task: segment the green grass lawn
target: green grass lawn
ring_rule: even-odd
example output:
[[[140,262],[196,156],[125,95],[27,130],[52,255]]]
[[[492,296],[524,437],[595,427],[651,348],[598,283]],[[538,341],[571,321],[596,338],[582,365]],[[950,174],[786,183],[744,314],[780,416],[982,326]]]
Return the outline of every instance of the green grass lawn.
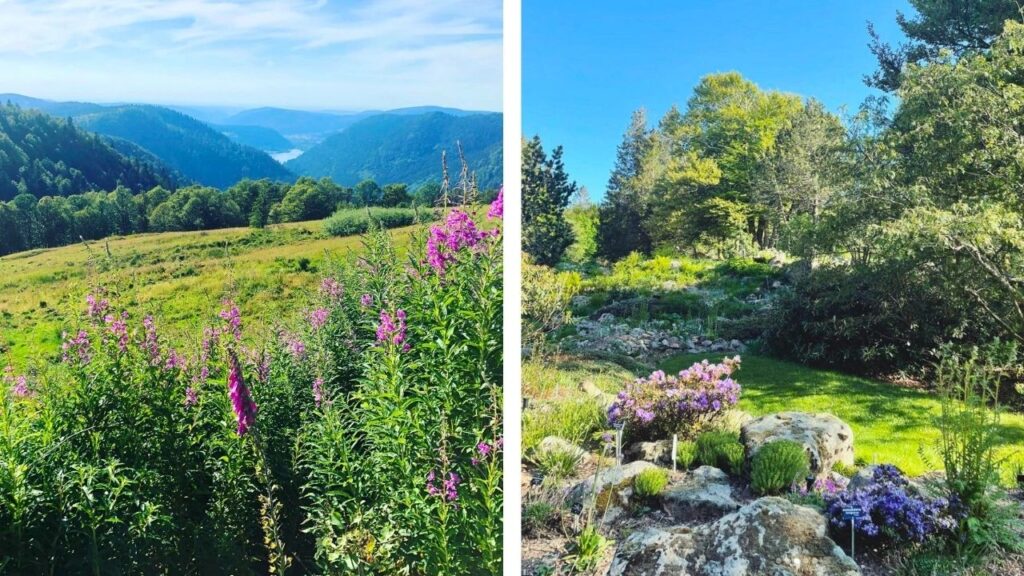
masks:
[[[0,257],[0,350],[17,364],[58,355],[60,338],[66,320],[80,314],[84,306],[82,298],[91,287],[104,286],[123,295],[119,301],[137,313],[151,313],[170,333],[190,331],[210,321],[224,297],[234,298],[251,324],[270,324],[298,312],[295,303],[318,283],[333,261],[347,259],[362,249],[360,236],[330,237],[323,233],[321,221],[270,226],[263,230],[240,228],[209,231],[133,235],[51,249],[34,250]],[[416,226],[390,231],[399,249],[407,244]]]
[[[734,375],[743,388],[739,408],[756,415],[785,411],[829,412],[847,422],[854,431],[856,457],[870,463],[894,463],[912,476],[943,466],[938,451],[940,435],[934,423],[941,410],[939,400],[927,392],[903,388],[891,384],[829,371],[819,370],[763,357],[744,355],[740,371]],[[1024,458],[1024,414],[1003,413],[1001,419],[1002,454],[1020,459]],[[677,372],[706,356],[680,355],[661,363],[664,370]],[[921,456],[922,449],[928,461]]]
[[[939,400],[931,394],[865,378],[811,368],[754,355],[744,355],[741,368],[735,375],[743,389],[739,408],[756,415],[785,411],[830,412],[848,423],[854,429],[855,455],[867,463],[893,463],[914,476],[943,466],[938,454],[939,432],[934,423],[941,410]],[[551,362],[527,361],[523,367],[523,394],[531,400],[523,421],[523,447],[527,450],[544,436],[558,435],[577,441],[586,439],[606,426],[603,414],[580,389],[580,383],[587,379],[604,391],[614,393],[626,382],[638,375],[612,362],[568,357]],[[1004,413],[1001,420],[1002,454],[1024,463],[1024,414]],[[721,359],[715,356],[679,355],[660,363],[663,370],[676,372],[706,357],[713,362]],[[1007,479],[1012,470],[1009,464],[1004,468]]]

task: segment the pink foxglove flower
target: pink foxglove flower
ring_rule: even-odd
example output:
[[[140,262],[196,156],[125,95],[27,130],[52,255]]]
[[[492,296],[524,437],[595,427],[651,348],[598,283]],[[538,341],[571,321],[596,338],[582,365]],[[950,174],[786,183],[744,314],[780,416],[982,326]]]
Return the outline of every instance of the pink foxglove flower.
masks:
[[[244,436],[254,424],[258,408],[251,395],[244,381],[240,364],[233,353],[229,358],[229,368],[228,383],[229,395],[237,423],[237,432],[238,436]]]

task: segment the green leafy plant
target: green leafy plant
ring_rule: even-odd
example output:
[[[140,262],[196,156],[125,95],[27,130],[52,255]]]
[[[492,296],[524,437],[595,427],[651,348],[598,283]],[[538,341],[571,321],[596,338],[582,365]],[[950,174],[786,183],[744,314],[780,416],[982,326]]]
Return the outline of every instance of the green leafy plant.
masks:
[[[573,476],[585,454],[579,450],[555,448],[539,449],[534,450],[530,458],[537,468],[544,475],[545,480],[558,481]]]
[[[602,535],[594,525],[588,525],[578,534],[573,542],[573,550],[569,558],[570,564],[575,572],[582,573],[587,573],[595,569],[612,542]]]
[[[754,455],[751,462],[750,479],[753,490],[759,494],[776,494],[791,487],[797,482],[801,481],[809,473],[809,460],[803,446],[796,442],[788,440],[779,440],[764,444]]]
[[[696,443],[696,459],[699,464],[717,467],[733,474],[742,473],[744,457],[744,447],[739,441],[738,434],[729,431],[711,430],[697,436]]]
[[[668,471],[658,468],[645,470],[633,478],[633,486],[635,494],[643,499],[651,498],[660,494],[667,484],[668,480]]]
[[[693,441],[682,440],[677,443],[676,450],[676,462],[679,469],[686,470],[690,468],[697,459],[697,444]]]

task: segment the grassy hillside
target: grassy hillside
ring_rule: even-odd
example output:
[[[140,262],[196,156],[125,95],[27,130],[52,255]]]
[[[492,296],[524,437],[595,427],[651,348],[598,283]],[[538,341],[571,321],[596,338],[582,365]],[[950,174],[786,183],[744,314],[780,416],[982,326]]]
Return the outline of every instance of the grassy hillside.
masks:
[[[193,327],[217,311],[224,296],[234,298],[246,316],[266,325],[280,319],[284,311],[294,311],[296,298],[315,285],[325,263],[345,259],[361,249],[360,237],[332,238],[323,234],[321,221],[273,226],[264,230],[240,228],[211,231],[135,235],[53,249],[34,250],[0,258],[0,345],[17,360],[40,359],[57,354],[64,319],[80,313],[87,288],[99,286],[133,295],[132,308],[152,314],[173,331]],[[405,246],[415,226],[391,231],[399,246]]]

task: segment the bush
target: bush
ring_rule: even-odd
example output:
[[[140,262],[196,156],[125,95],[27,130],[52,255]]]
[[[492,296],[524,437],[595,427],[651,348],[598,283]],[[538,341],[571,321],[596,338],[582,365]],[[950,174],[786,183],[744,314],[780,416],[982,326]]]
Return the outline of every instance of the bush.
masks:
[[[522,292],[521,296],[522,338],[524,345],[529,346],[534,354],[543,355],[549,335],[568,324],[571,318],[571,303],[574,296],[579,292],[581,279],[577,272],[558,272],[550,268],[531,264],[524,259],[522,266]]]
[[[650,498],[660,494],[667,484],[668,480],[668,474],[666,470],[659,468],[645,470],[633,478],[633,482],[634,492],[641,498]]]
[[[739,400],[741,386],[731,378],[732,372],[738,367],[740,360],[738,356],[732,359],[727,358],[720,364],[710,364],[705,360],[679,372],[678,376],[667,376],[662,370],[627,384],[607,412],[609,421],[613,425],[621,424],[625,426],[625,433],[633,440],[658,440],[678,433],[684,437],[691,437],[700,430],[709,426]]]
[[[719,468],[734,474],[741,474],[744,460],[744,446],[740,443],[738,434],[726,431],[712,430],[703,433],[698,436],[695,443],[696,447],[696,459],[698,463]]]
[[[752,488],[759,494],[776,494],[791,487],[796,483],[802,481],[809,472],[809,460],[803,446],[793,441],[785,440],[780,440],[764,444],[752,458],[750,475]]]
[[[676,462],[679,469],[686,470],[690,468],[697,458],[697,444],[692,441],[682,440],[677,443],[676,450]]]
[[[825,495],[826,514],[833,529],[839,532],[849,531],[849,521],[843,518],[843,509],[849,507],[860,507],[865,515],[856,522],[857,534],[876,542],[885,543],[923,542],[931,536],[942,533],[951,534],[958,524],[960,511],[945,498],[933,498],[920,494],[912,487],[899,469],[891,465],[876,466],[869,484],[855,490],[845,490],[832,495]]]
[[[371,208],[345,208],[334,212],[331,216],[324,220],[324,231],[330,235],[341,237],[363,234],[370,230],[373,224],[388,229],[412,225],[418,222],[429,221],[436,217],[436,211],[430,209],[369,207]]]

